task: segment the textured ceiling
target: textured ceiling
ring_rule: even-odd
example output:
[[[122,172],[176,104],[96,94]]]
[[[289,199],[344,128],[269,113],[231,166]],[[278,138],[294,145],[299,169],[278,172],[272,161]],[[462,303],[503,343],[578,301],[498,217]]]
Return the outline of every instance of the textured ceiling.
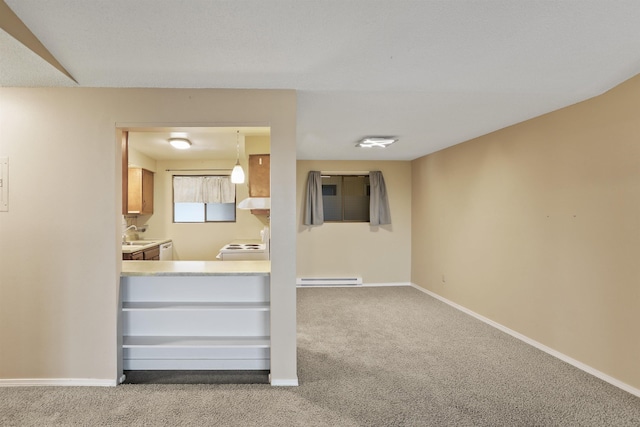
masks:
[[[82,87],[278,88],[298,90],[297,158],[306,159],[412,159],[599,94],[640,72],[640,1],[461,0],[457,1],[355,0],[346,1],[256,0],[217,1],[213,0],[5,0],[7,4]],[[0,86],[77,86],[73,82],[3,33],[0,37]],[[386,150],[356,150],[354,142],[366,135],[394,135],[401,140]]]
[[[230,168],[234,165],[238,151],[242,154],[245,153],[245,136],[269,137],[270,133],[269,127],[222,127],[210,128],[192,127],[186,128],[172,127],[174,128],[130,129],[128,136],[129,147],[155,160],[229,160]],[[192,143],[189,150],[179,150],[170,146],[168,142],[170,138],[186,138]]]

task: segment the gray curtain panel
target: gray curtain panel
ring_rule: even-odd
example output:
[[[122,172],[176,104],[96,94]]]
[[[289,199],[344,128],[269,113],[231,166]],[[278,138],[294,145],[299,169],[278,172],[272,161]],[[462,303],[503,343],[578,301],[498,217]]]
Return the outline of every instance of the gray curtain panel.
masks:
[[[322,191],[322,180],[320,171],[310,171],[308,175],[306,198],[306,205],[305,210],[304,225],[320,225],[324,223]]]
[[[391,224],[391,218],[385,182],[381,171],[370,171],[370,225],[380,225]]]

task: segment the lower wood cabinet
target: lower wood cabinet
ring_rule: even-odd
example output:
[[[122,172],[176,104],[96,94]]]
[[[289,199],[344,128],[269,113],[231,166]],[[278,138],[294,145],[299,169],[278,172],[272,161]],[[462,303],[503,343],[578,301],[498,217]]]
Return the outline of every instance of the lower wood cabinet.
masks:
[[[123,260],[144,260],[144,251],[140,251],[136,252],[128,253],[123,253]]]
[[[159,260],[160,252],[160,245],[147,249],[143,251],[143,259],[146,260]]]
[[[123,253],[123,260],[159,260],[160,252],[160,245],[148,249],[130,253]]]

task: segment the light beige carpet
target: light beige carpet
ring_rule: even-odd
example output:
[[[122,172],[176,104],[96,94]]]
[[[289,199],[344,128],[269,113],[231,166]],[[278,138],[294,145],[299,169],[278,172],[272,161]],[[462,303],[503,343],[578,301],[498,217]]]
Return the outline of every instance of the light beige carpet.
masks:
[[[486,325],[410,287],[386,288],[308,288],[298,290],[298,366],[300,386],[283,388],[260,384],[214,384],[230,379],[216,380],[196,372],[189,378],[182,373],[153,374],[140,379],[147,384],[128,384],[113,388],[63,387],[0,388],[0,426],[7,426],[311,426],[640,426],[640,399],[610,385]],[[209,384],[162,384],[172,375],[185,381],[205,382]],[[239,373],[243,381],[250,382],[251,374]]]

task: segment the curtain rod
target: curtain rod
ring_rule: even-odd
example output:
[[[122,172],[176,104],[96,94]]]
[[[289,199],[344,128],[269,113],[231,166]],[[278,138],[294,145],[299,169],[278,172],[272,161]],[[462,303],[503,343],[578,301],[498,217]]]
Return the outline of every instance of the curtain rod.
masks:
[[[166,169],[165,171],[211,171],[231,171],[231,169],[225,168],[206,168],[204,169]]]
[[[326,175],[369,175],[371,171],[321,171],[321,174]]]

